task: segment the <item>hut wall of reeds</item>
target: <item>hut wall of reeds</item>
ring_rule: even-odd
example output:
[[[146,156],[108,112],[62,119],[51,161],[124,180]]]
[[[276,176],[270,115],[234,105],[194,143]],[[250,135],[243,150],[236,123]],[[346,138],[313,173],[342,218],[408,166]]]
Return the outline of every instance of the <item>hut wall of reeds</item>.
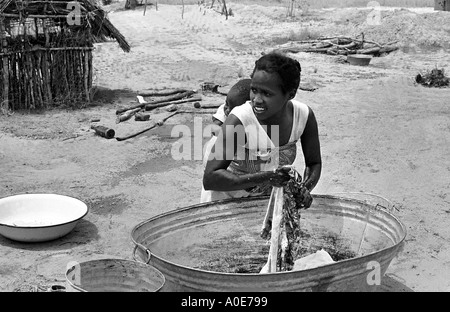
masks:
[[[107,41],[112,39],[118,42],[123,51],[129,52],[130,48],[124,37],[120,33],[110,22],[101,7],[91,0],[68,1],[32,0],[0,0],[0,40],[1,44],[0,57],[0,110],[5,111],[12,111],[20,109],[44,109],[52,106],[69,105],[73,103],[90,102],[93,83],[93,75],[92,52],[94,48],[94,43]]]

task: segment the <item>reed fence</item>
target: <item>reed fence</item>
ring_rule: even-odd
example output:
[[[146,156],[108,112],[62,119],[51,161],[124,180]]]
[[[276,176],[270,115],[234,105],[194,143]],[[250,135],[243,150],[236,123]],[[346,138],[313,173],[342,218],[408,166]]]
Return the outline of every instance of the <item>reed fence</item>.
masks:
[[[92,59],[92,47],[68,47],[64,48],[39,48],[28,50],[0,53],[3,60],[0,64],[0,70],[3,74],[0,78],[0,84],[2,92],[2,103],[8,103],[9,110],[28,109],[40,109],[86,101],[89,102],[92,85],[93,70]]]
[[[0,112],[22,109],[44,109],[53,106],[66,105],[72,107],[80,103],[90,102],[93,77],[92,51],[94,42],[106,42],[110,38],[115,39],[124,52],[130,52],[130,47],[125,39],[106,17],[106,12],[99,7],[94,0],[0,0]]]

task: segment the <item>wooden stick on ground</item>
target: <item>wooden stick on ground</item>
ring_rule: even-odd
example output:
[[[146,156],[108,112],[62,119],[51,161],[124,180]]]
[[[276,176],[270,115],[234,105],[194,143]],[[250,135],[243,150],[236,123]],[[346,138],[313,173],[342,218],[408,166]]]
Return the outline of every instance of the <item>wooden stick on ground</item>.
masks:
[[[127,108],[124,108],[116,110],[116,114],[120,114],[126,111],[138,108],[142,108],[148,104],[154,104],[166,102],[176,100],[182,99],[186,97],[190,96],[196,92],[194,90],[190,90],[182,93],[178,93],[174,95],[168,96],[162,99],[151,102],[140,103],[131,107]]]
[[[143,90],[138,93],[138,95],[143,96],[166,96],[173,95],[179,93],[183,93],[191,90],[183,89],[175,89],[173,90],[167,90],[157,91]]]
[[[129,110],[122,114],[117,116],[116,121],[117,124],[124,121],[128,120],[134,115],[141,110],[141,108],[137,108],[135,109]]]
[[[177,111],[167,116],[163,119],[154,124],[150,127],[147,128],[143,130],[128,136],[124,137],[116,137],[117,142],[118,141],[122,141],[135,137],[152,129],[158,126],[161,126],[167,120],[180,112]]]
[[[199,102],[195,102],[197,103],[194,103],[194,107],[198,109],[216,109],[220,107],[222,105],[220,104],[200,104]]]
[[[118,141],[122,141],[135,137],[152,129],[158,126],[162,126],[166,120],[167,120],[177,114],[185,113],[202,114],[212,114],[216,111],[200,110],[184,110],[182,111],[176,111],[168,116],[149,127],[143,130],[128,136],[124,137],[116,137],[117,142]]]
[[[158,103],[150,102],[145,104],[145,110],[147,111],[152,110],[159,107],[162,107],[174,104],[179,104],[183,103],[200,101],[203,99],[199,96],[195,96],[195,97],[184,99],[172,101],[162,102]]]

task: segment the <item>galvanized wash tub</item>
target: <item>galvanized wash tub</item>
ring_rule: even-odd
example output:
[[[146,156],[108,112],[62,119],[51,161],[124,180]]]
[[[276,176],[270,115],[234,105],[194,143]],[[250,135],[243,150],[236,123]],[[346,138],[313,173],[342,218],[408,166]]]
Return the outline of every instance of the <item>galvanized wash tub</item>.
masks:
[[[234,200],[227,200],[190,206],[165,213],[154,217],[135,226],[131,234],[135,247],[133,253],[134,259],[152,265],[164,274],[166,282],[161,291],[214,291],[218,292],[233,291],[275,292],[300,291],[376,291],[379,278],[383,276],[392,260],[403,246],[406,233],[404,225],[388,211],[359,200],[329,195],[315,195],[313,204],[309,209],[302,212],[301,225],[305,249],[305,255],[321,248],[329,248],[330,252],[346,251],[354,256],[324,266],[300,271],[292,271],[263,274],[223,272],[223,268],[234,263],[239,262],[244,265],[246,260],[253,262],[255,258],[268,257],[268,244],[259,236],[269,197],[257,197]]]
[[[139,262],[122,259],[110,259],[99,259],[87,261],[79,263],[75,263],[66,269],[66,286],[67,292],[158,292],[163,286],[165,282],[165,278],[161,272],[153,267]]]

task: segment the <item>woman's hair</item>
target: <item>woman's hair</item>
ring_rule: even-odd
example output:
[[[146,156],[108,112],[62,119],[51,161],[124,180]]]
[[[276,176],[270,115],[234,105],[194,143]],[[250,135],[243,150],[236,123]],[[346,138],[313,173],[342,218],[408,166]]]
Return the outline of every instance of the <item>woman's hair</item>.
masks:
[[[265,71],[269,73],[278,73],[281,79],[282,83],[281,88],[284,93],[287,93],[291,91],[297,91],[300,84],[301,69],[301,65],[298,61],[283,54],[279,52],[271,52],[266,54],[259,59],[255,62],[255,66],[253,72],[251,76],[258,70]]]

